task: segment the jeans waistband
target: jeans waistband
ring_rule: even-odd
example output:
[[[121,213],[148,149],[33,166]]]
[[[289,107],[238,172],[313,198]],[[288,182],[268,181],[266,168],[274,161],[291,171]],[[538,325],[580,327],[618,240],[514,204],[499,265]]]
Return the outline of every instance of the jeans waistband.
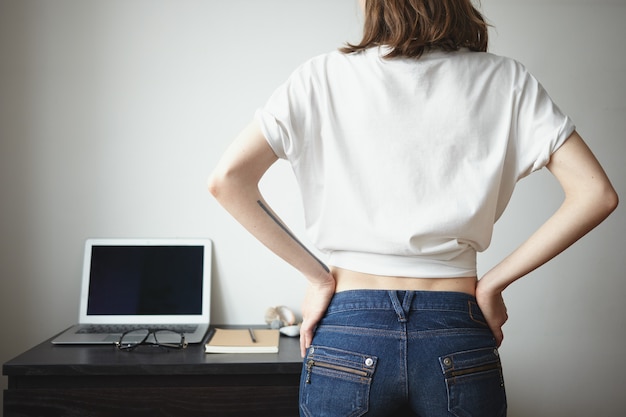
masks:
[[[476,303],[475,297],[469,294],[458,292],[424,291],[398,291],[376,290],[351,290],[339,292],[335,294],[328,308],[328,314],[344,311],[357,310],[394,309],[398,315],[403,317],[408,311],[425,310],[467,311],[469,306]]]

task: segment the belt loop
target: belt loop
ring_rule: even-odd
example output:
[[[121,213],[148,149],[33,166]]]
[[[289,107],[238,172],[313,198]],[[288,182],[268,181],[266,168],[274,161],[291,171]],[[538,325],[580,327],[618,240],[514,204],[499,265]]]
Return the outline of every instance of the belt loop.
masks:
[[[404,312],[407,317],[409,316],[411,306],[415,293],[414,291],[406,291],[405,294],[402,306]]]
[[[393,290],[389,290],[388,293],[394,309],[398,317],[398,321],[401,322],[405,322],[407,321],[404,309],[400,302],[398,295],[399,292]],[[405,295],[405,302],[406,300],[407,295]],[[409,292],[406,293],[408,294]]]

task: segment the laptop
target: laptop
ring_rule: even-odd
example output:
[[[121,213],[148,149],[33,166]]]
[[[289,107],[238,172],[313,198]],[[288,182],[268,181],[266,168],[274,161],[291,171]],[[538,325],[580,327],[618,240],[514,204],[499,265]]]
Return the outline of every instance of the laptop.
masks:
[[[111,344],[117,342],[124,331],[136,329],[166,329],[184,333],[187,343],[202,343],[209,327],[212,251],[212,242],[208,239],[88,239],[85,243],[79,317],[78,323],[51,340],[53,344]]]

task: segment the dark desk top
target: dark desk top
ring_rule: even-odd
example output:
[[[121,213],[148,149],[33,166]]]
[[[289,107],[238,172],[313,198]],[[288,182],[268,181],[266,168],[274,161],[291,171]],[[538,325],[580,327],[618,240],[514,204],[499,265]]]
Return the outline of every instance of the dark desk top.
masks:
[[[280,337],[279,353],[235,354],[208,354],[204,352],[204,344],[189,345],[185,350],[164,350],[160,348],[142,347],[130,352],[120,351],[112,345],[87,346],[53,345],[49,339],[5,363],[2,370],[2,374],[10,377],[47,376],[103,376],[126,375],[144,376],[157,375],[191,375],[282,374],[300,374],[302,363],[300,355],[298,338]]]

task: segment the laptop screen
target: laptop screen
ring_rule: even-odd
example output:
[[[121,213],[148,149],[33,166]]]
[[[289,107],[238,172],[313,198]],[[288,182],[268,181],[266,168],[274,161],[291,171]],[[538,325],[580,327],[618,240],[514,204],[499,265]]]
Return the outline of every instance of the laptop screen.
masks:
[[[87,315],[92,316],[104,315],[109,316],[123,315],[132,316],[158,315],[162,316],[181,315],[201,315],[203,306],[204,247],[200,245],[178,246],[143,245],[122,246],[93,245],[91,249],[87,310]]]

